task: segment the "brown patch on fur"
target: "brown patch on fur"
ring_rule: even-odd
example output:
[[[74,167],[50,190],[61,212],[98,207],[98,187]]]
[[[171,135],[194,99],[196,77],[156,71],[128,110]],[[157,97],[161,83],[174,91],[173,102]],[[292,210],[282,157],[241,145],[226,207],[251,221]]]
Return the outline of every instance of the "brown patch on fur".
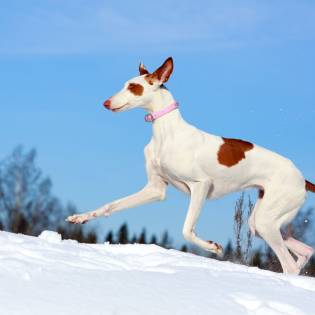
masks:
[[[143,87],[141,84],[134,83],[130,83],[128,86],[128,90],[132,93],[137,96],[141,96],[143,93],[144,88]]]
[[[315,185],[312,183],[306,180],[305,181],[305,189],[308,191],[315,193]]]
[[[156,75],[153,73],[154,74],[149,74],[144,77],[144,79],[149,83],[147,84],[153,85],[156,80],[158,79]]]
[[[213,244],[213,241],[210,240],[206,241],[210,244]]]
[[[263,189],[259,189],[258,194],[258,196],[261,200],[264,196],[264,190]]]
[[[245,158],[245,152],[249,151],[249,150],[253,149],[254,145],[252,143],[238,139],[234,139],[226,138],[222,138],[224,142],[222,145],[221,145],[217,154],[219,163],[228,167],[235,165],[240,161]]]

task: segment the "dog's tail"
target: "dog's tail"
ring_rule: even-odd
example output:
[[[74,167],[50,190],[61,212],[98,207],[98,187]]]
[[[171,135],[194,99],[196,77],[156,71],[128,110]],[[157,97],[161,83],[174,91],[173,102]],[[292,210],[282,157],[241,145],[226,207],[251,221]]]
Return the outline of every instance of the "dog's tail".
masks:
[[[315,184],[312,183],[306,180],[305,181],[305,186],[306,190],[311,192],[315,193]]]

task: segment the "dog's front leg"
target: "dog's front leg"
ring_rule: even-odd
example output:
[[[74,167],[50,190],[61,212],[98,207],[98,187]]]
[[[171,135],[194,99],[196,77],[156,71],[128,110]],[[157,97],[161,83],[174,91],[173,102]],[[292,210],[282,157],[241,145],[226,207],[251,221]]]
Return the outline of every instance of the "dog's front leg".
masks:
[[[136,193],[109,203],[104,205],[96,210],[81,214],[76,214],[68,217],[66,221],[76,224],[85,223],[90,220],[97,217],[102,216],[109,216],[111,213],[125,209],[143,205],[143,204],[164,199],[166,194],[166,190],[167,184],[160,176],[156,170],[152,162],[152,153],[149,148],[149,146],[145,147],[146,170],[148,181],[147,185],[143,189]]]
[[[186,217],[183,229],[183,235],[186,240],[193,243],[202,248],[220,255],[222,254],[222,249],[221,245],[211,241],[206,241],[201,239],[196,235],[195,230],[196,225],[203,205],[208,195],[212,188],[212,184],[211,181],[206,181],[202,182],[195,182],[189,185],[191,194],[190,205]]]
[[[114,201],[104,205],[96,210],[81,214],[77,214],[67,217],[66,221],[76,224],[82,224],[94,218],[101,216],[109,216],[111,213],[125,209],[130,208],[136,207],[150,202],[162,200],[165,198],[165,193],[167,184],[161,181],[162,182],[151,183],[147,184],[143,189],[136,193],[120,199]]]

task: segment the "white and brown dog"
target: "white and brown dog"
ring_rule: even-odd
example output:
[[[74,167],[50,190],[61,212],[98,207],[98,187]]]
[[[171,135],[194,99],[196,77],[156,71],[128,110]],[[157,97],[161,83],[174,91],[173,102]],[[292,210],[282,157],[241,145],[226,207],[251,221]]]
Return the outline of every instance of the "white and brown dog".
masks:
[[[284,240],[281,235],[280,228],[291,221],[295,216],[305,200],[307,191],[315,192],[315,185],[305,180],[301,173],[290,160],[266,149],[243,140],[220,137],[206,133],[189,124],[182,118],[176,102],[171,94],[163,85],[169,78],[173,70],[173,58],[169,58],[155,72],[149,73],[141,63],[139,69],[141,75],[127,81],[122,90],[103,103],[105,107],[114,112],[119,112],[142,106],[147,111],[146,120],[152,121],[153,135],[151,140],[144,150],[148,182],[144,188],[137,193],[109,203],[91,212],[69,216],[66,220],[72,223],[84,223],[99,216],[107,216],[114,212],[151,202],[165,199],[167,185],[171,184],[180,190],[190,195],[190,203],[183,229],[184,238],[204,249],[218,254],[222,254],[222,247],[215,242],[203,240],[196,235],[195,229],[200,212],[206,200],[221,197],[229,193],[252,187],[258,188],[258,198],[249,220],[249,225],[252,233],[260,236],[267,242],[276,254],[285,273],[298,274],[313,254],[312,248],[290,237]],[[289,249],[296,256],[296,260],[291,256]]]

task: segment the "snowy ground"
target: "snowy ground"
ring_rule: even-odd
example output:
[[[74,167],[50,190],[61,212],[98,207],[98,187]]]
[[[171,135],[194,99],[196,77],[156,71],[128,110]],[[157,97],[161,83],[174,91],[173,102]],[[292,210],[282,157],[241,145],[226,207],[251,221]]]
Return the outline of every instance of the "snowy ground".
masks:
[[[166,250],[154,245],[88,245],[69,240],[63,241],[57,233],[45,231],[39,238],[0,232],[0,315],[7,315],[52,315],[88,314],[93,315],[121,314],[136,315],[166,314],[177,315],[214,315],[218,314],[231,315],[249,314],[264,315],[290,315],[315,315],[315,279],[299,276],[288,276],[209,259],[172,250]]]

